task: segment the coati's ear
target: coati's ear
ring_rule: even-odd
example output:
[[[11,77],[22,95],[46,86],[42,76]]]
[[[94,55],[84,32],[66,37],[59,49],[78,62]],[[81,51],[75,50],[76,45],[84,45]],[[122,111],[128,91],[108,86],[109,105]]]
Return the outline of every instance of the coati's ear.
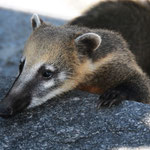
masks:
[[[100,45],[102,40],[100,36],[98,34],[94,33],[86,33],[84,34],[83,34],[79,36],[75,39],[75,43],[76,45],[80,50],[81,51],[85,54],[86,53],[90,54],[97,49]]]
[[[32,29],[34,30],[42,24],[44,23],[42,19],[39,18],[38,14],[33,14],[32,18],[31,16],[31,21]]]

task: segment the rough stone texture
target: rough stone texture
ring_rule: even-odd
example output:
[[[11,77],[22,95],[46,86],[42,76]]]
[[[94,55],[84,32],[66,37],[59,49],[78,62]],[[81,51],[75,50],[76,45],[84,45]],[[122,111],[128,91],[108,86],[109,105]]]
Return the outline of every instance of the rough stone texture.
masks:
[[[89,94],[84,92],[74,91],[60,97],[49,101],[43,105],[33,109],[25,111],[10,119],[4,119],[0,118],[0,150],[81,150],[114,150],[141,149],[146,150],[150,149],[150,106],[145,104],[126,101],[119,105],[108,109],[104,109],[97,110],[96,107],[98,100],[98,95]],[[20,56],[20,52],[23,47],[23,44],[30,32],[29,22],[30,14],[21,13],[8,10],[0,9],[0,69],[1,67],[0,76],[0,99],[2,99],[13,81],[13,76],[16,74],[18,61]],[[55,24],[63,24],[62,20],[49,19]]]

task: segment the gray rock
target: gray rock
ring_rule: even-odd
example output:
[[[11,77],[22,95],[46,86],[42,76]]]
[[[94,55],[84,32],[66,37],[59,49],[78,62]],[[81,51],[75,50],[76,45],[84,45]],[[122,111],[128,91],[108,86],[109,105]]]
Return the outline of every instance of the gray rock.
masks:
[[[44,149],[59,150],[75,150],[82,149],[93,150],[105,150],[118,149],[122,147],[130,147],[130,149],[139,147],[140,146],[150,146],[150,106],[142,103],[132,102],[126,101],[119,105],[120,106],[115,106],[109,109],[104,109],[97,110],[96,107],[98,100],[98,95],[89,94],[85,92],[75,91],[67,94],[59,98],[56,98],[51,100],[39,107],[29,110],[27,110],[10,119],[0,119],[0,149],[13,150],[27,149],[46,150]],[[6,84],[9,85],[10,81],[6,78],[0,78],[0,97],[3,97],[3,91],[7,91]]]
[[[25,111],[9,119],[4,119],[0,118],[0,150],[81,150],[79,149],[88,150],[117,150],[136,149],[140,147],[140,149],[150,149],[150,106],[145,104],[135,102],[127,101],[124,102],[118,106],[115,106],[109,109],[103,108],[97,111],[96,107],[99,97],[98,95],[95,95],[84,92],[77,91],[73,91],[61,97],[53,99],[42,105],[36,108]],[[8,10],[0,9],[0,66],[1,70],[0,77],[0,99],[3,98],[14,80],[13,76],[17,73],[17,65],[20,58],[24,43],[31,31],[29,21],[31,14],[27,14]],[[64,20],[49,19],[55,24],[63,24]]]

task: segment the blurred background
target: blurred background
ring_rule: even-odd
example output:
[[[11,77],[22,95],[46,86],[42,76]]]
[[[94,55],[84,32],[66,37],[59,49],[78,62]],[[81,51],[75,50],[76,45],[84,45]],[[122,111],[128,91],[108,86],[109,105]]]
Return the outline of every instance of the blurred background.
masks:
[[[59,25],[65,24],[67,21],[72,19],[78,16],[87,9],[98,3],[98,2],[103,0],[0,0],[0,75],[3,76],[14,76],[17,74],[19,61],[21,57],[23,48],[25,43],[31,32],[32,32],[30,23],[30,19],[33,13],[38,13],[43,20],[51,22],[52,24]]]
[[[53,17],[64,19],[71,19],[75,17],[80,15],[83,11],[92,5],[97,3],[97,2],[101,0],[0,0],[0,6],[4,8],[9,8],[15,10],[23,11],[24,12],[37,13],[48,16]]]

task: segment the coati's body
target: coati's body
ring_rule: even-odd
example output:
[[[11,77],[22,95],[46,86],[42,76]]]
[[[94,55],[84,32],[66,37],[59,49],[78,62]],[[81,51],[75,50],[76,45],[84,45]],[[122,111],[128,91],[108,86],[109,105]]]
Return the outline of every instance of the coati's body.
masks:
[[[107,1],[101,2],[94,7],[89,10],[82,15],[77,18],[76,18],[69,23],[72,25],[76,25],[84,27],[92,28],[96,28],[107,29],[119,32],[128,43],[129,45],[129,49],[135,54],[136,58],[137,61],[144,71],[148,73],[150,76],[150,35],[149,37],[150,31],[150,2],[145,0],[144,2],[140,1],[140,0],[136,2],[129,0],[118,0],[116,1]]]
[[[0,116],[10,116],[22,110],[27,107],[32,107],[39,105],[56,96],[76,88],[99,94],[101,94],[100,101],[98,106],[111,106],[127,99],[130,100],[134,100],[139,102],[150,103],[150,81],[147,76],[137,64],[134,56],[129,49],[127,44],[123,38],[118,33],[102,29],[93,29],[71,25],[67,25],[59,27],[45,24],[37,15],[33,15],[32,22],[33,32],[26,43],[22,60],[19,68],[20,72],[12,88],[9,92],[4,100],[0,104]]]

